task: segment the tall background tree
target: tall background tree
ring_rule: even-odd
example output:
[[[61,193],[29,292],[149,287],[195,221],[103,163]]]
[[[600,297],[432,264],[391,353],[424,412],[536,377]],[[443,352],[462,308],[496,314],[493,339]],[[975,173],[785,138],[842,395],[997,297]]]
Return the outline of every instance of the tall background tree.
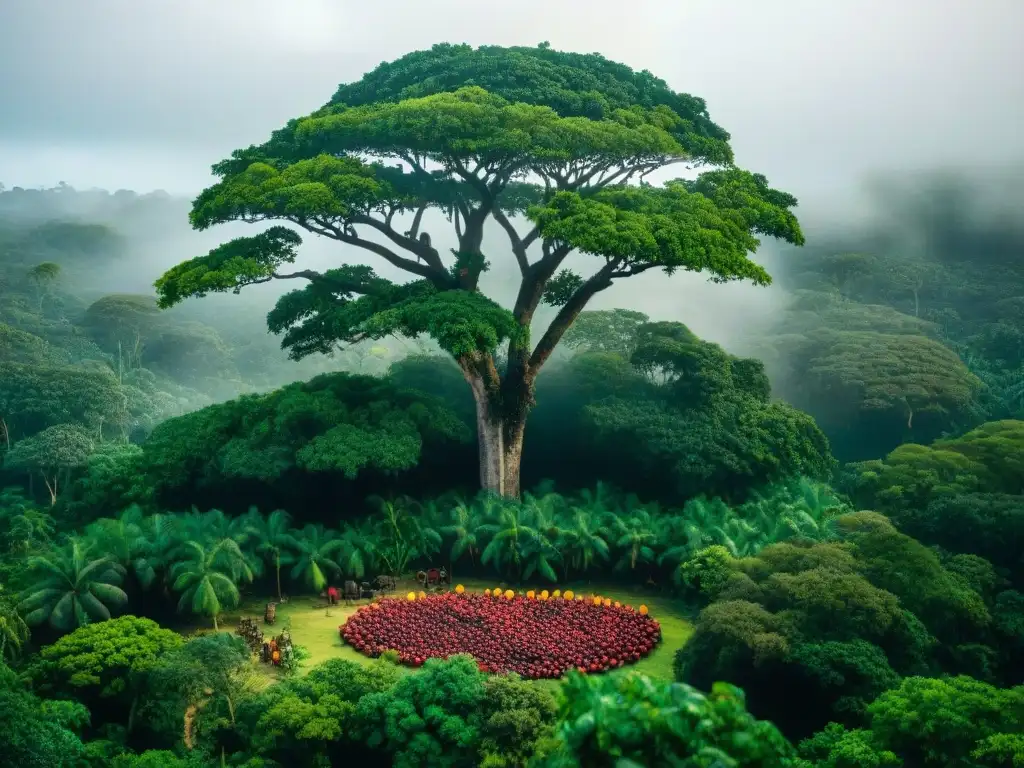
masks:
[[[502,495],[518,496],[524,430],[537,374],[588,301],[615,282],[649,270],[706,272],[716,282],[746,279],[762,285],[771,282],[766,270],[749,259],[763,234],[802,244],[792,196],[770,188],[765,177],[735,168],[728,134],[711,120],[702,99],[672,91],[664,81],[594,54],[557,53],[545,43],[533,49],[439,45],[381,65],[358,82],[341,86],[326,106],[275,131],[267,143],[239,150],[213,168],[220,181],[196,197],[190,218],[196,230],[231,221],[279,221],[373,254],[414,278],[401,284],[377,275],[370,266],[340,263],[335,269],[284,271],[297,258],[301,237],[294,229],[277,224],[255,236],[238,238],[167,271],[156,283],[160,306],[167,308],[185,299],[276,280],[301,279],[308,284],[283,296],[267,320],[294,358],[392,334],[430,337],[455,358],[476,399],[481,486]],[[492,218],[504,232],[522,279],[511,311],[480,293],[479,278],[490,266],[484,247],[484,226]],[[458,246],[444,256],[422,226],[427,210],[440,211],[454,230]],[[683,163],[706,171],[694,179],[653,186],[644,180],[652,171]],[[556,308],[554,318],[533,344],[530,327],[542,302]],[[596,266],[586,277],[563,266],[572,252],[591,257]]]

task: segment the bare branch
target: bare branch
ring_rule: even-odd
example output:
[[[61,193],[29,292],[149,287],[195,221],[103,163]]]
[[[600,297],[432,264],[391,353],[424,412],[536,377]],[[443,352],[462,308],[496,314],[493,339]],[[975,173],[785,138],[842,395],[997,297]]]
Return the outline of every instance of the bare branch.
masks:
[[[353,224],[362,224],[372,228],[389,238],[392,242],[420,258],[433,268],[443,271],[439,255],[435,249],[419,240],[398,232],[389,225],[370,216],[358,215],[351,219]]]
[[[563,305],[537,344],[529,360],[529,371],[533,376],[550,356],[563,335],[593,296],[612,285],[611,278],[616,262],[610,262],[604,266],[575,291],[567,303]]]
[[[450,161],[457,175],[472,186],[480,195],[482,199],[486,199],[492,195],[488,185],[473,172],[466,168],[462,161],[457,158],[451,158]]]
[[[419,231],[424,213],[428,206],[428,203],[422,203],[418,208],[416,212],[410,229],[408,233],[408,236],[414,239],[418,237]]]
[[[632,266],[629,270],[621,270],[612,272],[610,276],[612,278],[620,278],[633,276],[641,273],[653,268],[664,266],[657,263],[646,263]]]
[[[401,159],[408,163],[416,174],[430,177],[429,173],[425,168],[417,155],[411,154],[406,152],[398,153],[398,155]]]
[[[281,274],[276,273],[272,275],[272,278],[277,279],[299,279],[304,278],[313,281],[325,278],[322,273],[311,270],[302,270],[300,271],[291,273]]]
[[[545,241],[544,256],[530,267],[521,285],[513,311],[515,318],[522,327],[530,323],[543,295],[547,283],[561,264],[571,251],[571,247],[564,245],[552,245]]]
[[[429,280],[439,287],[450,287],[450,279],[447,273],[427,263],[422,263],[400,256],[386,246],[360,237],[350,225],[344,229],[332,223],[318,219],[312,221],[305,219],[294,219],[295,223],[309,231],[367,250],[380,256],[396,267]]]
[[[509,238],[513,252],[518,263],[521,273],[525,276],[528,271],[530,266],[526,251],[526,246],[513,225],[506,215],[497,207],[493,209],[492,214],[495,219],[505,230]]]

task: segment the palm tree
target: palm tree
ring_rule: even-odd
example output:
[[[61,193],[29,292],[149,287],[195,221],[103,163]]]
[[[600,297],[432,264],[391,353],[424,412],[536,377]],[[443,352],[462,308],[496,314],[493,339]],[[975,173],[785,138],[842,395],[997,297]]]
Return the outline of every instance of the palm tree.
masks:
[[[154,512],[142,519],[135,530],[136,540],[132,545],[139,553],[133,563],[133,567],[144,589],[156,582],[160,582],[165,590],[169,587],[167,578],[172,556],[186,539],[179,516]]]
[[[614,569],[634,572],[639,565],[653,562],[655,555],[653,547],[659,540],[655,530],[651,514],[646,508],[633,509],[628,517],[612,517],[612,532],[615,548],[622,553]]]
[[[367,545],[366,537],[360,530],[346,523],[341,530],[340,539],[342,546],[338,548],[338,553],[335,559],[345,576],[360,579],[365,575],[371,547]]]
[[[579,496],[582,502],[581,506],[585,507],[594,515],[600,517],[604,517],[613,510],[615,503],[615,494],[611,487],[602,481],[598,481],[593,491],[589,489],[583,489],[579,492]]]
[[[557,541],[540,532],[536,537],[526,542],[522,554],[522,570],[520,576],[520,582],[527,580],[535,573],[539,573],[550,582],[556,582],[558,577],[554,566],[562,560],[562,555],[557,545]]]
[[[127,508],[118,518],[102,518],[91,523],[86,529],[86,535],[95,545],[98,550],[106,553],[127,571],[130,569],[143,589],[148,589],[155,578],[156,573],[152,559],[149,555],[149,543],[144,533],[145,515],[137,505]]]
[[[111,616],[111,609],[121,608],[128,602],[127,594],[119,587],[125,574],[124,568],[108,556],[91,557],[87,546],[79,538],[73,538],[68,545],[43,556],[29,558],[28,565],[32,585],[24,594],[18,608],[28,625],[33,626],[46,622],[56,629],[67,632],[91,622],[108,620]]]
[[[281,580],[281,566],[294,563],[294,554],[298,546],[291,524],[290,515],[284,510],[274,510],[265,519],[256,508],[252,507],[245,517],[245,529],[248,531],[256,553],[269,562],[274,567],[278,601],[283,599]]]
[[[796,482],[771,487],[763,493],[755,493],[750,500],[733,512],[730,520],[722,526],[732,543],[729,547],[733,555],[746,556],[753,555],[768,545],[795,538],[821,541],[836,538],[835,518],[850,511],[850,507],[825,484],[802,478]]]
[[[417,557],[427,557],[439,551],[442,539],[438,532],[413,515],[409,511],[416,503],[406,496],[393,501],[384,499],[378,496],[372,496],[367,500],[377,505],[380,514],[374,526],[375,555],[385,564],[391,574],[396,577],[404,573],[410,562]]]
[[[524,576],[525,556],[539,537],[537,530],[526,523],[527,514],[519,504],[507,502],[492,508],[496,510],[497,516],[495,521],[481,526],[479,531],[490,539],[481,556],[481,563],[493,565],[499,572],[512,568],[520,582]],[[540,563],[534,563],[534,569],[544,571]],[[534,551],[542,554],[542,547],[534,547]],[[550,568],[545,556],[543,562]]]
[[[181,533],[186,541],[198,541],[207,549],[235,553],[227,559],[231,566],[231,577],[235,584],[251,582],[264,561],[252,550],[253,537],[249,521],[244,517],[229,518],[223,511],[215,508],[202,513],[194,508],[180,519]]]
[[[479,524],[475,509],[461,498],[455,500],[454,504],[448,511],[449,524],[442,527],[440,532],[445,536],[451,537],[453,541],[449,555],[451,567],[465,555],[469,556],[471,566],[475,566],[476,558],[480,551],[477,531]]]
[[[344,541],[333,531],[325,530],[324,526],[319,524],[309,524],[304,527],[296,540],[296,554],[295,563],[290,575],[293,580],[301,580],[317,592],[322,591],[327,584],[327,574],[339,574],[342,570],[336,559],[345,546]]]
[[[560,513],[565,512],[565,499],[560,494],[548,493],[542,496],[535,496],[529,493],[524,493],[521,505],[527,517],[540,535],[553,542],[557,541],[564,536],[566,532],[560,525]]]
[[[225,609],[237,606],[240,600],[240,595],[234,576],[239,573],[247,574],[248,580],[252,580],[252,573],[246,560],[237,543],[230,539],[221,539],[218,543],[208,548],[196,540],[185,542],[176,554],[175,562],[170,571],[174,590],[182,593],[178,606],[179,612],[189,609],[192,613],[212,617],[215,631],[219,630],[218,617]]]
[[[582,574],[587,572],[596,560],[605,561],[609,559],[610,550],[607,540],[608,532],[601,523],[599,518],[595,518],[584,509],[576,508],[573,513],[569,527],[562,530],[561,549],[572,569]]]
[[[739,521],[734,511],[719,498],[710,499],[700,496],[687,502],[680,515],[660,516],[656,528],[658,539],[666,547],[658,557],[658,564],[675,574],[680,566],[697,551],[707,546],[718,544],[726,547],[733,556],[740,556],[741,544],[757,531],[744,521]],[[743,541],[737,543],[737,537],[742,537]],[[737,531],[737,525],[744,529]]]
[[[184,531],[190,539],[200,541],[208,544],[227,539],[232,540],[242,548],[253,536],[250,528],[251,520],[245,516],[231,518],[220,509],[211,509],[205,512],[201,512],[194,507],[190,511],[181,517],[181,523]]]

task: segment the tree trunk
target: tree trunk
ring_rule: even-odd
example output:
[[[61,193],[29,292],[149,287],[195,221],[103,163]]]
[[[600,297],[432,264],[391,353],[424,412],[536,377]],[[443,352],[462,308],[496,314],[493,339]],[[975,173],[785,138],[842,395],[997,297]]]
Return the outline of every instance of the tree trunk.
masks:
[[[525,414],[521,417],[507,420],[502,426],[504,431],[503,448],[503,464],[504,488],[503,495],[508,498],[520,499],[521,493],[520,477],[521,473],[521,463],[525,425]]]
[[[213,624],[215,632],[220,630],[219,629],[217,616],[215,613],[212,618],[213,618]]]
[[[133,731],[137,715],[138,701],[138,694],[134,694],[132,700],[132,702],[130,707],[126,729],[126,732],[130,734]]]
[[[481,377],[467,374],[467,379],[473,392],[476,408],[480,484],[482,489],[506,498],[520,498],[520,473],[525,421],[525,415],[511,418],[502,414]]]
[[[56,504],[58,489],[58,481],[59,475],[54,475],[52,484],[47,476],[43,473],[43,478],[50,496],[50,505],[52,508]]]
[[[276,577],[276,581],[278,601],[281,602],[283,598],[282,593],[280,573],[281,564],[280,559],[280,553],[278,552],[275,556]]]

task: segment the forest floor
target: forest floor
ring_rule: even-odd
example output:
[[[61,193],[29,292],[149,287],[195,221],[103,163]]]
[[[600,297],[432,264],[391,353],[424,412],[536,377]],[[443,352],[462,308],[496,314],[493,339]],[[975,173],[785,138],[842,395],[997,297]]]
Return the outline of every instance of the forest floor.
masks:
[[[263,614],[268,598],[247,597],[239,607],[218,617],[221,631],[234,631],[241,617],[253,617],[268,638],[288,629],[295,644],[305,647],[310,656],[302,664],[302,672],[331,658],[341,658],[361,663],[370,663],[370,659],[340,641],[339,628],[354,612],[371,601],[363,600],[351,605],[339,604],[328,608],[323,598],[308,596],[296,596],[277,606],[277,618],[273,627],[263,623]],[[690,618],[692,611],[682,602],[644,588],[593,583],[562,585],[586,596],[595,594],[635,606],[647,604],[651,616],[660,622],[663,639],[651,654],[630,667],[656,678],[673,680],[672,662],[675,652],[687,642],[693,630]],[[480,592],[496,584],[478,579],[466,579],[460,581],[470,592]],[[411,580],[401,580],[395,593],[389,597],[403,599],[407,591],[417,591],[421,588]],[[192,623],[181,630],[186,633],[211,631],[210,623]],[[552,585],[529,585],[520,587],[508,586],[523,594],[527,589],[552,589]],[[267,665],[266,672],[276,678],[277,669]],[[558,681],[537,681],[554,688]]]

